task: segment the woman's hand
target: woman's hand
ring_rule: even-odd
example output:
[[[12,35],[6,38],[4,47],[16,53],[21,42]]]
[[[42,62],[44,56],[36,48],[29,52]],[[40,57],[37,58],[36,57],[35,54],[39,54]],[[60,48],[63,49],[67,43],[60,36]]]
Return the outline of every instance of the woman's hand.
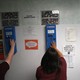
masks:
[[[15,47],[15,41],[12,39],[10,39],[10,45],[11,47]]]
[[[62,57],[63,57],[63,55],[57,48],[55,42],[52,42],[51,44],[51,48],[53,48],[57,51],[59,56]]]
[[[54,42],[51,43],[51,48],[55,48],[54,49],[56,48],[56,43]]]

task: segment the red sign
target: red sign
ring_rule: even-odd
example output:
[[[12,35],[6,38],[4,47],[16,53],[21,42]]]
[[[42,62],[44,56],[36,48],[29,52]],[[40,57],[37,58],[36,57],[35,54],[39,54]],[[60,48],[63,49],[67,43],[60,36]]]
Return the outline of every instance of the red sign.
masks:
[[[30,50],[37,50],[38,48],[38,40],[25,40],[25,49]]]

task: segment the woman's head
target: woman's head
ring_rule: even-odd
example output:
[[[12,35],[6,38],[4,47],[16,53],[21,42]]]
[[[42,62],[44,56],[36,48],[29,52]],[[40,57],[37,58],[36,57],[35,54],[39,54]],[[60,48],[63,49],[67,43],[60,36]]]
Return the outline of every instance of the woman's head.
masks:
[[[59,56],[56,50],[55,49],[50,47],[46,52],[43,57],[41,61],[41,65],[43,69],[46,73],[49,73],[57,71],[59,68],[59,62],[60,64]]]

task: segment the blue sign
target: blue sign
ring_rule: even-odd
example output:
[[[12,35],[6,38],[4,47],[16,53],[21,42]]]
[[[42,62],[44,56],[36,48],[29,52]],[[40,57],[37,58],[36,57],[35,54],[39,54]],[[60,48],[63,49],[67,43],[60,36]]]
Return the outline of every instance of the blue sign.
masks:
[[[8,54],[10,50],[10,39],[14,39],[16,42],[16,38],[15,27],[4,27],[4,37],[5,49],[5,53]],[[14,53],[18,52],[17,51],[16,44],[15,46]]]
[[[55,42],[56,44],[56,25],[54,24],[52,25],[46,25],[46,49],[48,49],[51,45],[52,42]]]

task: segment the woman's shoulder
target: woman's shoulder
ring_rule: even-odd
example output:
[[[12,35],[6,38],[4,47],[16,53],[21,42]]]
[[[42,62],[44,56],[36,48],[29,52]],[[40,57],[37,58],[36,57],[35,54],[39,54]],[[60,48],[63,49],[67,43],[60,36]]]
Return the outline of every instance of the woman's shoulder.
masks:
[[[36,69],[39,70],[43,69],[42,68],[42,66],[40,66]]]
[[[66,61],[64,57],[60,57],[61,62],[62,61]]]
[[[67,63],[64,57],[60,57],[60,63],[62,67],[63,65],[63,67],[67,66]]]

